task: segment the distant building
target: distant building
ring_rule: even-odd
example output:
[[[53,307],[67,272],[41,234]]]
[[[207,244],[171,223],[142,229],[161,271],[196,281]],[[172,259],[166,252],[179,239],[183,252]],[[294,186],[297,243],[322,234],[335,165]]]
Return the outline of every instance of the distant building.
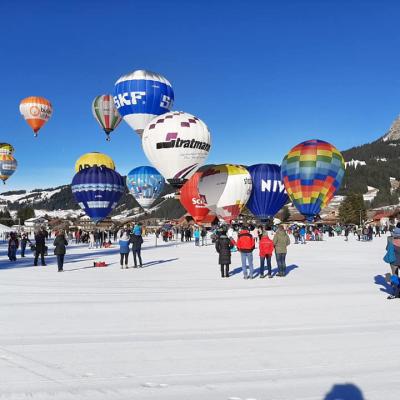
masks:
[[[25,220],[24,225],[27,228],[33,228],[41,226],[43,226],[47,227],[48,223],[48,221],[46,218],[42,217],[35,217]]]

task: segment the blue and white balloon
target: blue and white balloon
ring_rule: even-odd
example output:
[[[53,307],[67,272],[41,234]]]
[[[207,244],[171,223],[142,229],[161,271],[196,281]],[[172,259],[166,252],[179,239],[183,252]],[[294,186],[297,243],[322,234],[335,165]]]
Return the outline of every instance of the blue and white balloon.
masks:
[[[272,217],[288,202],[288,196],[281,178],[281,169],[279,165],[273,164],[256,164],[247,168],[250,173],[253,183],[251,195],[247,203],[247,207],[257,218],[264,219],[274,218]]]
[[[120,174],[113,170],[106,167],[99,167],[96,166],[83,169],[74,176],[71,186],[72,192],[79,205],[92,220],[96,223],[106,218],[109,214],[116,206],[125,190],[124,181]]]
[[[140,166],[130,171],[127,176],[127,186],[130,192],[142,208],[146,209],[151,207],[155,200],[159,197],[163,190],[165,185],[165,181],[162,175],[154,168],[150,166]]]
[[[113,100],[116,108],[125,121],[140,135],[148,123],[155,117],[170,111],[172,107],[174,99],[174,93],[170,82],[164,77],[158,74],[148,71],[142,70],[137,70],[120,77],[115,84]]]

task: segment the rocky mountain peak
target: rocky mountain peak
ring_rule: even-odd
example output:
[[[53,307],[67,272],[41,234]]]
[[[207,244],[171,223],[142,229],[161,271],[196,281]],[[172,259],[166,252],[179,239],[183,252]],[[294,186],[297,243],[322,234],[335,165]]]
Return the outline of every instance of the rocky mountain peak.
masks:
[[[398,116],[394,121],[391,126],[389,130],[382,138],[383,141],[395,141],[400,140],[400,116]]]

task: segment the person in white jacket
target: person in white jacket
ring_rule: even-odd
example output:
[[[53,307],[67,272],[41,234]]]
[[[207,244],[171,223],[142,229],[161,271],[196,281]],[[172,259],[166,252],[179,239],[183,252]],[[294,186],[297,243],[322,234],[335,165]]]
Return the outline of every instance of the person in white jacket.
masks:
[[[95,244],[94,232],[93,234],[92,230],[89,234],[89,249],[93,249]]]

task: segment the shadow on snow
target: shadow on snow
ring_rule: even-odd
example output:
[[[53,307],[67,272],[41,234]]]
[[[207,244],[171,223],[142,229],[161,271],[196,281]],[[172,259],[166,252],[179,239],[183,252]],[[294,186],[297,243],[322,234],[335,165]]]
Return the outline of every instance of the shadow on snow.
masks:
[[[289,273],[295,269],[299,268],[300,267],[294,264],[293,264],[286,267],[286,276],[290,274]],[[231,271],[230,272],[230,276],[233,276],[242,272],[243,271],[241,266],[240,266]],[[254,268],[254,277],[256,277],[260,276],[260,268]],[[278,272],[278,268],[276,267],[277,268],[272,268],[271,273],[272,271],[272,276],[275,276]],[[264,270],[264,274],[267,270],[267,269],[266,267]]]

